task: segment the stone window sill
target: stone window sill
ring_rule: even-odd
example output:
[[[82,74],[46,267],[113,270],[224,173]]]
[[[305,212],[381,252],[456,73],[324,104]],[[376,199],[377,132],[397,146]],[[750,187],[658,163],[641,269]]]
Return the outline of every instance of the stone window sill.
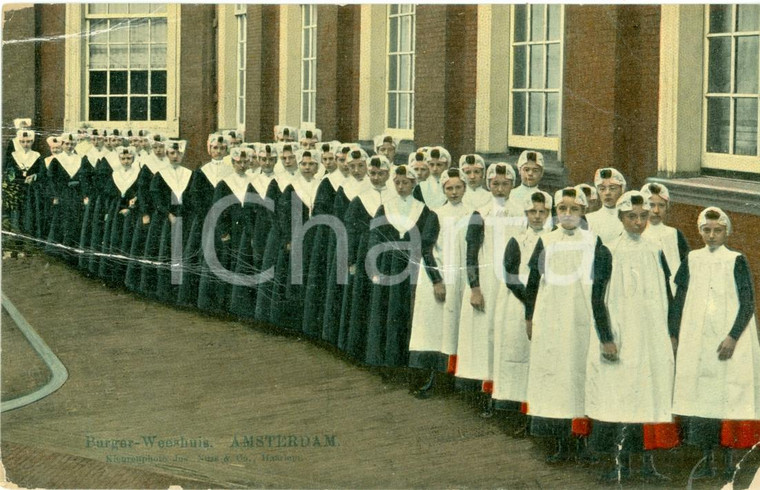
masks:
[[[689,178],[669,178],[655,177],[647,179],[647,182],[660,183],[667,187],[672,201],[702,207],[715,206],[719,207],[725,211],[730,212],[760,216],[760,182],[708,176],[700,176]]]

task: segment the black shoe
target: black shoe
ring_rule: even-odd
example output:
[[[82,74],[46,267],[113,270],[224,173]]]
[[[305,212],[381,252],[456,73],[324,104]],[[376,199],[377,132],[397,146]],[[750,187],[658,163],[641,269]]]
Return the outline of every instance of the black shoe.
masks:
[[[588,440],[583,439],[579,439],[576,441],[577,445],[575,459],[578,464],[586,466],[596,464],[599,462],[599,458],[588,448],[587,441]]]
[[[716,475],[716,471],[713,451],[709,450],[705,451],[703,459],[699,462],[697,471],[696,469],[690,477],[694,480],[714,478]]]
[[[653,455],[645,453],[642,457],[642,466],[640,470],[640,477],[645,481],[651,483],[670,481],[668,477],[658,472],[654,464]]]
[[[425,387],[412,391],[413,396],[418,399],[427,399],[431,397],[432,395],[432,387],[424,388]]]
[[[547,464],[560,464],[568,461],[572,459],[572,455],[569,449],[568,445],[568,441],[564,439],[559,439],[557,442],[557,452],[552,455],[548,456],[545,460]]]

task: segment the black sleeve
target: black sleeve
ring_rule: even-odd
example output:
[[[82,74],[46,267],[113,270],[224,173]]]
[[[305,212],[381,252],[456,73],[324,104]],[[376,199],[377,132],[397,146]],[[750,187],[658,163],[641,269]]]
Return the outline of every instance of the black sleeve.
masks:
[[[519,275],[519,269],[521,261],[521,251],[518,242],[513,236],[506,245],[503,261],[503,265],[505,273],[505,280],[507,288],[511,291],[518,300],[525,304],[525,286],[521,283]]]
[[[665,280],[666,289],[669,308],[673,300],[673,296],[672,291],[670,286],[670,282],[671,272],[668,265],[667,260],[663,252],[660,250],[659,255],[660,261],[664,276]]]
[[[687,256],[681,263],[675,277],[675,282],[677,286],[676,293],[672,304],[668,311],[668,325],[669,335],[678,339],[680,332],[680,327],[684,305],[689,285],[689,265]]]
[[[433,254],[433,250],[438,238],[440,231],[440,225],[438,217],[435,212],[430,211],[426,220],[421,234],[422,256],[426,273],[433,284],[437,284],[443,281],[442,275],[437,267],[437,263]]]
[[[232,228],[231,213],[226,210],[219,215],[215,232],[217,236],[223,236],[231,233]],[[214,190],[213,203],[215,203],[232,193],[229,187],[224,181],[220,181]]]
[[[543,240],[539,239],[534,249],[528,264],[530,271],[528,281],[525,290],[525,320],[532,320],[541,277],[544,266],[543,262],[544,258],[544,249]]]
[[[609,312],[605,300],[605,295],[612,271],[612,257],[608,248],[601,244],[601,240],[597,239],[596,249],[594,258],[593,271],[592,298],[592,308],[596,329],[600,342],[612,342],[613,338],[611,330]]]
[[[482,216],[476,211],[471,215],[466,234],[466,261],[468,282],[471,288],[475,288],[480,286],[479,279],[479,271],[478,254],[483,243],[484,237],[484,226]]]
[[[420,187],[419,184],[414,188],[412,195],[415,199],[424,203],[424,198]]]
[[[677,241],[680,259],[682,263],[686,258],[690,250],[690,248],[686,239],[682,232],[680,230],[676,230],[677,236]]]
[[[729,335],[737,341],[747,326],[754,313],[755,307],[755,303],[752,278],[748,263],[745,256],[741,255],[736,258],[734,269],[734,275],[739,303],[739,310],[733,326]]]
[[[150,189],[151,197],[156,209],[162,214],[168,215],[170,212],[170,207],[171,191],[170,189],[167,195],[162,187],[167,187],[166,185],[162,186],[163,180],[162,176],[157,172],[153,177],[150,184]]]

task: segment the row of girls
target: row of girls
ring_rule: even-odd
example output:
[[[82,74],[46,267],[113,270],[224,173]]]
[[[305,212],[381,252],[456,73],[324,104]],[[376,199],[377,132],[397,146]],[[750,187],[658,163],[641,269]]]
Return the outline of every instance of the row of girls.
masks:
[[[51,156],[43,159],[29,149],[34,132],[20,129],[15,150],[6,157],[3,185],[14,174],[18,206],[7,212],[18,234],[45,241],[47,250],[107,282],[165,302],[267,323],[332,345],[359,363],[389,369],[411,367],[422,375],[413,392],[419,398],[431,397],[440,379],[452,374],[459,388],[481,392],[486,415],[503,408],[519,420],[528,415],[530,434],[556,438],[557,450],[546,461],[594,460],[596,452],[615,456],[602,477],[617,480],[631,477],[631,453],[642,453],[639,475],[648,480],[665,479],[655,468],[651,449],[676,447],[682,434],[705,452],[697,477],[715,477],[714,449],[723,445],[726,476],[735,469],[731,448],[746,448],[757,442],[760,413],[760,361],[751,278],[746,258],[723,245],[732,231],[729,217],[718,208],[707,208],[696,223],[706,246],[691,253],[681,232],[665,224],[670,203],[667,187],[657,183],[626,193],[626,180],[615,168],[598,169],[592,182],[549,194],[539,188],[545,164],[539,151],[522,152],[515,167],[502,162],[488,165],[476,154],[463,155],[456,165],[443,147],[425,147],[411,154],[406,165],[394,165],[397,141],[385,134],[375,139],[373,157],[356,144],[321,142],[318,131],[302,132],[297,143],[295,128],[276,128],[276,144],[244,144],[238,131],[211,134],[206,142],[210,161],[192,172],[183,165],[185,143],[142,132],[96,131],[50,137]]]

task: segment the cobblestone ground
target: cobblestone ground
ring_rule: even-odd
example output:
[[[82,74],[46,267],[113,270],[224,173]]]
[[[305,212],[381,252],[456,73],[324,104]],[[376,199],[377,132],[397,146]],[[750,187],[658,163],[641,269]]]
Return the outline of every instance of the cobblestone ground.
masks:
[[[501,417],[483,420],[466,397],[441,388],[432,399],[419,400],[409,395],[405,374],[387,379],[350,362],[325,347],[260,326],[214,318],[153,303],[123,291],[110,289],[47,257],[38,255],[3,260],[2,289],[65,365],[70,377],[57,392],[31,405],[2,414],[2,457],[9,481],[27,487],[64,488],[165,488],[173,484],[194,488],[222,487],[321,488],[596,488],[599,466],[547,466],[543,461],[549,450],[540,440],[515,437],[512,421]],[[8,317],[3,316],[3,396],[12,394],[45,382],[36,360]],[[685,447],[657,456],[659,470],[672,478],[663,488],[686,488],[689,471],[700,455]],[[759,462],[749,457],[736,487],[746,488]],[[720,481],[701,482],[693,488],[720,488]],[[648,488],[647,484],[635,481],[626,488]]]

